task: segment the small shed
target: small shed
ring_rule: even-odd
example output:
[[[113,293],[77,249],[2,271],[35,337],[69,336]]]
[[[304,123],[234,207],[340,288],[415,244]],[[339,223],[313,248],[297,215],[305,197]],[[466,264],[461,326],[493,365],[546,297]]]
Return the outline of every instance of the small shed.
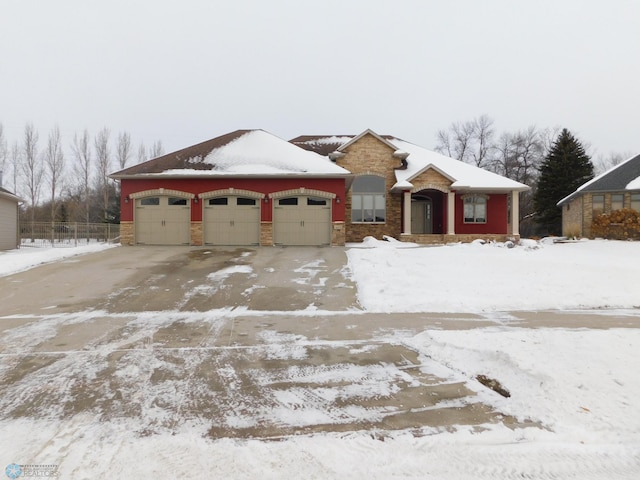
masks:
[[[20,243],[18,226],[19,210],[19,204],[22,200],[17,196],[0,186],[0,250],[8,250],[17,248]]]

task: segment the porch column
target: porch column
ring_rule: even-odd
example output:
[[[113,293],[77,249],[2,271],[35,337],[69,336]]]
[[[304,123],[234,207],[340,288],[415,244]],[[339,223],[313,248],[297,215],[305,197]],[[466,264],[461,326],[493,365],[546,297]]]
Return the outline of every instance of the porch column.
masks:
[[[511,196],[511,235],[519,235],[519,191],[512,191]]]
[[[405,190],[403,193],[403,234],[407,235],[411,235],[411,191]]]
[[[447,235],[455,235],[455,191],[449,191],[447,198]]]

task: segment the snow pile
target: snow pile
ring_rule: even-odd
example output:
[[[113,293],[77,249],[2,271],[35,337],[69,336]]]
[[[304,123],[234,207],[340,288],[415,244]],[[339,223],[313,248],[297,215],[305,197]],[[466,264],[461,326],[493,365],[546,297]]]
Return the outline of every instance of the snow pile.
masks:
[[[28,270],[36,266],[56,262],[72,257],[89,253],[97,252],[118,246],[118,244],[96,244],[74,247],[52,248],[24,248],[7,251],[0,251],[0,276],[6,276]]]
[[[379,241],[369,237],[362,244],[365,248],[350,248],[348,252],[349,266],[358,287],[358,300],[366,310],[376,312],[474,312],[551,309],[618,308],[634,308],[640,305],[639,291],[635,286],[640,275],[640,262],[632,262],[628,259],[640,258],[640,242],[604,241],[600,240],[565,243],[525,240],[512,249],[503,243],[475,243],[419,248],[406,248],[402,242]]]

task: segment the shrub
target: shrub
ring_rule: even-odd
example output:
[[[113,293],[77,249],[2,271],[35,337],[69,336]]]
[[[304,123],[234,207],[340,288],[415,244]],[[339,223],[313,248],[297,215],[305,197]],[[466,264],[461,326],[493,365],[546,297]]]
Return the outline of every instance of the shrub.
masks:
[[[630,209],[623,209],[614,211],[609,214],[602,214],[595,217],[592,222],[591,232],[593,237],[601,237],[611,239],[625,240],[630,239],[640,240],[640,212]]]

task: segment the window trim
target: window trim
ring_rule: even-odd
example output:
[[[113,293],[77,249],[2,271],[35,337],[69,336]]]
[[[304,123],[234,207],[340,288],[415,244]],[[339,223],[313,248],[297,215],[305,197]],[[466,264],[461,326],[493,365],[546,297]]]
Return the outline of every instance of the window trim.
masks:
[[[624,194],[622,193],[612,193],[611,196],[611,211],[614,211],[619,210],[624,208]],[[614,197],[620,197],[620,202],[619,200],[620,207],[618,208],[614,208]]]
[[[474,194],[469,194],[461,196],[463,203],[463,208],[462,215],[464,224],[475,225],[487,224],[488,212],[488,205],[489,195],[476,193]],[[466,210],[467,205],[472,205],[473,209],[473,220],[467,220],[467,219]],[[477,209],[481,204],[484,209],[484,216],[479,218],[478,214]],[[467,201],[468,199],[474,201],[469,203]],[[482,200],[482,202],[477,202],[478,198]],[[482,221],[477,219],[482,218]]]

